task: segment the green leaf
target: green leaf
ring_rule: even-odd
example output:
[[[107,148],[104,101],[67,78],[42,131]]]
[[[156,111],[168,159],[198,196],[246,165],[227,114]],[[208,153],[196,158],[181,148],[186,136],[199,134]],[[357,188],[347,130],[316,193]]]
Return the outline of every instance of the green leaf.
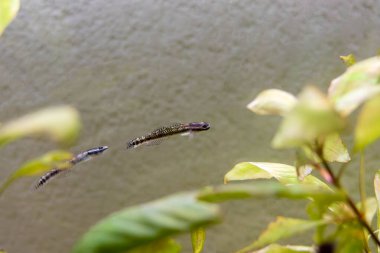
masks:
[[[341,131],[345,125],[344,119],[335,111],[327,97],[314,87],[308,87],[303,90],[299,97],[299,101],[293,109],[285,115],[284,119],[272,142],[273,148],[284,148],[301,147],[305,145],[312,145],[320,138],[326,137],[331,134]]]
[[[11,174],[8,178],[3,184],[0,189],[0,195],[16,180],[23,177],[39,175],[54,168],[67,169],[69,168],[69,164],[66,162],[73,157],[73,154],[65,151],[57,150],[59,151],[52,151],[47,153],[42,156],[32,160],[25,163],[17,170]]]
[[[30,136],[46,136],[55,141],[61,142],[63,144],[68,145],[73,143],[77,137],[80,127],[80,121],[78,112],[70,106],[61,106],[57,107],[50,107],[24,116],[4,124],[0,128],[0,146],[6,144],[19,138]]]
[[[342,202],[339,203],[334,203],[329,206],[329,211],[330,212],[325,215],[325,219],[334,221],[337,223],[342,223],[340,222],[345,221],[356,220],[357,219],[356,215],[352,210],[346,203]],[[367,198],[365,201],[365,217],[368,223],[371,224],[373,218],[376,212],[377,208],[377,203],[375,198]],[[356,204],[357,208],[363,213],[362,203],[360,202]]]
[[[265,115],[282,115],[286,113],[292,109],[297,102],[297,99],[291,94],[281,90],[275,89],[269,89],[262,92],[250,103],[247,106],[248,109],[258,114]]]
[[[270,245],[257,251],[253,251],[250,253],[313,253],[315,252],[313,248],[314,247],[304,246],[292,245],[288,245],[284,246],[276,244],[272,244]]]
[[[243,162],[234,166],[234,168],[225,175],[224,179],[225,183],[232,181],[246,180],[257,179],[268,179],[273,177],[279,181],[284,184],[295,184],[299,183],[306,184],[312,184],[320,186],[325,188],[329,188],[328,186],[317,178],[311,175],[306,175],[302,181],[299,180],[295,167],[289,165],[277,163],[251,162]]]
[[[350,161],[351,159],[346,147],[343,142],[339,135],[335,133],[330,135],[326,137],[323,147],[323,157],[329,162],[339,162],[344,163]]]
[[[154,242],[147,245],[144,245],[135,249],[133,249],[126,252],[128,253],[153,253],[151,252],[158,253],[177,253],[181,252],[181,245],[179,244],[174,240],[170,238],[164,238],[166,239],[159,240]]]
[[[379,112],[380,104],[380,96],[377,96],[366,103],[363,108],[359,115],[357,124],[355,130],[355,150],[363,150],[369,145],[377,140],[380,136],[380,110]]]
[[[340,253],[348,253],[346,252],[355,253],[362,253],[364,248],[364,243],[366,239],[364,236],[363,230],[361,226],[351,223],[347,223],[349,224],[343,224],[338,227],[338,230],[335,236],[335,240],[337,245],[336,250],[333,252]]]
[[[322,220],[323,217],[324,219],[324,215],[328,210],[329,206],[331,205],[332,201],[323,199],[322,198],[317,200],[312,201],[307,205],[306,210],[308,215],[310,219],[315,220]],[[327,225],[321,225],[316,228],[314,235],[314,239],[315,243],[320,244],[324,242],[324,233],[327,227]]]
[[[329,90],[329,98],[335,105],[336,110],[344,115],[348,115],[364,102],[374,96],[380,93],[380,88],[379,84],[380,80],[380,57],[373,57],[357,63],[349,68],[340,76],[332,81]]]
[[[206,233],[204,228],[200,227],[192,231],[191,232],[191,239],[193,251],[193,253],[201,253],[203,249],[206,236]]]
[[[74,247],[73,253],[122,253],[127,251],[169,236],[184,232],[188,232],[201,226],[205,226],[219,221],[219,211],[218,206],[197,200],[194,193],[181,193],[138,206],[128,208],[110,215],[91,228]]]
[[[344,62],[347,67],[349,67],[355,64],[356,60],[354,55],[353,54],[349,54],[345,56],[340,56],[340,59]]]
[[[315,185],[306,185],[302,184],[288,185],[286,186],[280,183],[273,181],[258,182],[235,184],[223,185],[211,187],[207,187],[202,191],[200,191],[198,198],[205,201],[212,202],[220,202],[232,200],[251,198],[267,198],[269,197],[295,199],[307,199],[311,198],[316,199],[328,199],[331,201],[340,201],[344,199],[344,194],[338,191],[334,191]]]
[[[257,240],[248,246],[237,252],[242,253],[249,252],[267,245],[278,241],[282,239],[288,238],[304,232],[326,223],[325,221],[314,221],[297,219],[282,217],[278,217],[277,220],[269,224],[268,228],[261,234]]]
[[[20,1],[18,0],[1,0],[0,3],[0,36],[1,36],[5,29],[15,17],[19,9],[20,5]]]

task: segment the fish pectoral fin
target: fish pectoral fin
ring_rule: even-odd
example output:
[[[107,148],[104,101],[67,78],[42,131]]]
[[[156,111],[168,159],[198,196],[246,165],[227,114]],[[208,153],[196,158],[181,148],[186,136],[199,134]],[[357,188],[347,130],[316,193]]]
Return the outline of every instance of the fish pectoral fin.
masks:
[[[190,138],[188,139],[193,139],[194,137],[194,132],[192,131],[187,131],[189,132],[182,133],[181,136],[187,136]]]

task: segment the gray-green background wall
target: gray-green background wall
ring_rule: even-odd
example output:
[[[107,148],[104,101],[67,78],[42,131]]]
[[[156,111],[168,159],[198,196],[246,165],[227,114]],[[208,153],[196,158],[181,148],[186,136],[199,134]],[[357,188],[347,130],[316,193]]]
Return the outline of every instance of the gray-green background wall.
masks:
[[[305,84],[315,84],[325,91],[330,81],[346,69],[337,56],[354,52],[359,59],[374,55],[380,47],[380,1],[359,1],[334,0],[306,1],[257,1],[239,0],[207,1],[171,0],[163,1],[143,0],[118,1],[114,0],[102,1],[24,0],[18,16],[0,39],[0,118],[2,122],[42,107],[60,104],[74,105],[82,113],[83,129],[79,141],[71,150],[76,152],[99,145],[109,145],[111,150],[94,160],[80,165],[74,171],[52,181],[38,192],[31,189],[36,177],[17,181],[0,199],[0,246],[12,253],[69,252],[75,241],[96,221],[114,211],[179,191],[194,189],[207,185],[223,183],[223,175],[239,161],[272,161],[292,164],[293,152],[272,150],[269,143],[280,119],[273,117],[259,117],[244,108],[261,90],[272,87],[298,93]],[[224,205],[225,224],[212,228],[208,233],[205,252],[231,252],[251,242],[275,215],[299,216],[302,212],[296,202],[253,200]],[[125,150],[126,141],[169,122],[208,121],[213,129],[198,135],[193,139],[175,138],[158,146],[130,151]],[[33,140],[21,140],[0,150],[0,177],[1,181],[25,161],[54,148],[54,144]],[[352,171],[346,182],[354,187],[356,171]],[[186,236],[181,236],[186,252],[190,252],[189,244]]]

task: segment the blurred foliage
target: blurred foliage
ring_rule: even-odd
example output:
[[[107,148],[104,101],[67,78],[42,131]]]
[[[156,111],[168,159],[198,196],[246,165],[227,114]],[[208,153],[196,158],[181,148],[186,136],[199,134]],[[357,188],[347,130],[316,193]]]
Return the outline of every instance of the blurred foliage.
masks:
[[[203,249],[205,240],[206,238],[206,233],[204,228],[202,227],[200,227],[192,231],[191,232],[191,241],[192,243],[193,253],[201,253]]]
[[[250,110],[258,114],[266,114],[279,115],[283,117],[283,121],[273,140],[273,147],[278,148],[296,148],[296,167],[280,164],[249,162],[238,163],[225,177],[225,182],[275,178],[286,188],[290,189],[296,185],[315,185],[319,183],[310,173],[314,170],[319,172],[323,179],[332,186],[327,188],[330,192],[341,193],[341,199],[315,198],[310,191],[309,196],[311,201],[307,206],[307,210],[310,220],[302,220],[286,218],[280,218],[270,224],[267,230],[255,242],[238,252],[247,252],[264,247],[261,252],[271,252],[273,246],[273,252],[290,252],[285,248],[278,248],[278,244],[272,244],[283,238],[295,235],[307,229],[315,229],[314,237],[316,244],[332,242],[337,245],[335,252],[370,252],[369,239],[373,240],[378,247],[380,243],[374,230],[370,225],[376,212],[379,221],[379,202],[372,197],[363,200],[359,203],[355,204],[340,183],[340,177],[351,157],[339,134],[350,134],[347,124],[349,115],[361,105],[365,104],[359,114],[354,133],[354,150],[362,152],[380,137],[380,99],[377,95],[380,91],[380,57],[375,57],[356,63],[353,54],[342,58],[348,67],[345,73],[331,82],[328,95],[325,95],[314,87],[306,87],[297,98],[296,103],[292,102],[288,106],[278,105],[286,110],[273,110],[278,104],[275,97],[280,100],[285,96],[277,90],[275,94],[270,90],[262,92],[247,106]],[[379,177],[377,173],[374,183],[377,199],[380,194]],[[344,164],[339,172],[332,170],[331,162],[339,162]],[[229,195],[237,194],[232,198],[246,196],[241,192],[228,190]],[[245,184],[231,185],[231,187],[237,189]],[[363,177],[364,166],[361,169],[360,177]],[[358,191],[364,191],[364,187],[358,187]],[[366,196],[365,192],[361,192],[360,196]]]
[[[127,253],[173,253],[177,253],[181,252],[181,245],[177,243],[177,242],[170,238],[166,238],[164,239],[158,240],[143,246],[127,251]]]
[[[251,251],[251,253],[315,253],[315,251],[313,247],[302,246],[290,245],[286,245],[286,246],[275,244],[271,244],[271,245],[256,251]],[[324,252],[322,253],[326,253],[328,252]]]
[[[305,88],[299,96],[297,104],[284,116],[284,119],[279,129],[274,138],[272,143],[275,148],[280,148],[299,147],[305,145],[313,145],[318,138],[327,136],[330,134],[340,132],[344,127],[344,120],[334,109],[327,97],[315,88],[310,86]]]
[[[13,120],[0,126],[0,146],[4,145],[23,137],[46,137],[58,142],[66,146],[73,144],[79,134],[80,126],[80,121],[78,111],[69,106],[58,106],[44,109]]]
[[[311,175],[306,177],[301,182],[298,178],[297,172],[295,167],[290,165],[275,163],[251,162],[243,162],[236,165],[233,169],[228,172],[225,176],[224,182],[227,183],[232,181],[236,181],[252,179],[268,179],[272,177],[285,184],[299,184],[297,183],[305,184],[309,184],[318,185],[322,187],[329,187],[317,178]]]
[[[332,81],[328,91],[329,100],[333,103],[336,110],[344,116],[347,116],[360,106],[364,102],[380,93],[379,77],[380,73],[380,57],[373,57],[355,64],[348,68],[343,74]]]
[[[18,0],[1,0],[0,3],[0,36],[1,36],[5,29],[15,17],[20,7],[20,1]]]
[[[344,193],[324,188],[319,185],[291,184],[287,185],[277,182],[269,181],[267,182],[245,183],[239,184],[223,185],[212,187],[208,187],[203,190],[201,190],[198,199],[210,202],[223,202],[229,200],[252,198],[265,198],[272,197],[276,198],[299,199],[307,199],[311,198],[316,200],[321,199],[332,202],[344,199]]]
[[[291,94],[281,90],[275,89],[270,89],[262,92],[258,95],[256,99],[246,106],[248,109],[258,114],[263,115],[282,115],[288,112],[297,103],[297,99]]]
[[[340,59],[345,63],[347,67],[349,67],[355,64],[356,62],[355,56],[353,54],[349,54],[345,56],[340,56]]]
[[[71,166],[68,161],[73,157],[72,153],[58,150],[59,151],[52,151],[40,157],[27,162],[21,166],[18,170],[14,171],[3,184],[0,188],[0,195],[16,180],[22,177],[40,175],[54,168],[61,169],[67,169]]]
[[[179,233],[191,231],[200,227],[218,222],[220,218],[219,209],[216,205],[197,200],[195,193],[183,193],[175,195],[143,205],[126,209],[113,214],[98,223],[87,232],[74,248],[73,253],[123,253],[131,251],[135,253],[145,252],[138,249],[139,247],[156,242],[168,237]],[[159,252],[173,252],[161,248]],[[170,243],[168,247],[173,247]]]
[[[22,117],[7,122],[0,126],[0,146],[3,146],[19,138],[32,137],[40,137],[44,136],[50,139],[66,146],[72,144],[76,139],[79,133],[80,127],[80,121],[78,112],[73,108],[69,106],[60,106],[48,108],[22,116]],[[71,165],[67,162],[72,158],[73,154],[69,152],[61,150],[49,152],[42,156],[29,161],[22,165],[18,170],[14,171],[0,187],[0,195],[16,180],[23,177],[39,175],[50,170],[55,168],[62,169],[68,169]]]
[[[363,107],[358,119],[358,122],[355,129],[355,150],[363,150],[370,144],[376,141],[380,136],[380,96],[376,96],[368,101]]]
[[[316,221],[296,219],[283,217],[277,217],[276,221],[270,223],[267,229],[261,234],[257,240],[250,245],[243,249],[238,252],[243,253],[250,252],[255,249],[258,249],[277,241],[283,239],[299,234],[323,224],[327,222],[322,220],[320,221]]]

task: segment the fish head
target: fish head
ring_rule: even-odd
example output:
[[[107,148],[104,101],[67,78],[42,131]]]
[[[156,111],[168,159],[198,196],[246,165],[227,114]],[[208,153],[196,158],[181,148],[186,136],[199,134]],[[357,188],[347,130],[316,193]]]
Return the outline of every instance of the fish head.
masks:
[[[189,123],[189,125],[192,131],[202,131],[210,129],[210,124],[206,122],[191,122],[193,123]]]
[[[105,151],[110,147],[107,146],[99,146],[98,149],[100,153],[101,153]]]
[[[108,149],[108,146],[101,146],[94,148],[87,151],[87,154],[91,156],[94,155],[98,155],[102,153]]]

